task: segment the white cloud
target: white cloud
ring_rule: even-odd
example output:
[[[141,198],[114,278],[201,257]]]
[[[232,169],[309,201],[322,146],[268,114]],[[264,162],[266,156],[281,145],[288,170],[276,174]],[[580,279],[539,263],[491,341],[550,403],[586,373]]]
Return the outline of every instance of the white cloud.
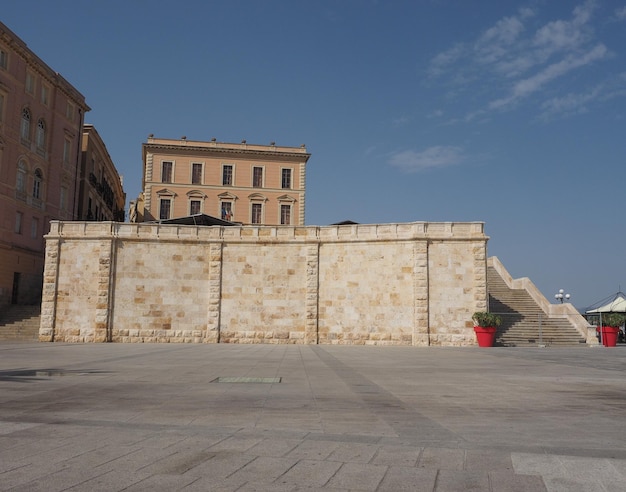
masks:
[[[533,102],[541,106],[541,97],[548,86],[552,89],[558,88],[557,82],[575,70],[580,70],[609,57],[609,48],[597,39],[592,22],[597,6],[596,0],[585,0],[572,10],[567,18],[539,22],[538,12],[528,9],[519,9],[515,15],[502,17],[480,34],[474,42],[457,43],[452,48],[437,55],[431,60],[429,75],[439,77],[439,86],[446,86],[446,94],[454,101],[471,94],[467,101],[477,101],[477,106],[469,109],[465,117],[456,118],[457,121],[474,121],[478,117],[485,117],[489,112],[511,110],[520,102],[534,94]],[[615,11],[617,16],[626,20],[626,7]]]
[[[499,21],[491,28],[484,33],[476,43],[475,48],[479,62],[485,64],[493,63],[507,55],[511,46],[518,38],[520,34],[524,29],[522,22],[517,17],[507,17]]]
[[[591,18],[592,13],[595,8],[595,2],[587,1],[582,5],[575,8],[573,12],[573,17],[570,21],[559,20],[548,23],[537,31],[533,40],[534,45],[543,51],[543,56],[549,57],[554,53],[565,50],[569,50],[582,45],[590,40],[592,34],[587,25]]]
[[[615,15],[618,20],[626,20],[626,6],[623,7],[615,10]]]
[[[434,146],[420,152],[410,150],[399,152],[391,156],[388,162],[391,166],[395,167],[407,173],[412,173],[428,169],[445,167],[461,163],[465,158],[461,148],[452,146]]]
[[[607,101],[618,97],[622,97],[626,96],[626,73],[623,73],[614,80],[599,84],[587,91],[582,93],[570,93],[565,96],[551,99],[546,101],[542,104],[542,116],[544,119],[552,117],[556,115],[564,115],[579,114],[587,112],[590,105],[594,103]]]
[[[445,72],[448,67],[456,62],[463,54],[465,47],[461,44],[457,44],[448,50],[438,54],[432,59],[429,71],[429,76],[438,76]]]
[[[601,89],[599,86],[586,93],[576,94],[572,93],[560,98],[554,98],[543,103],[542,108],[543,110],[544,108],[543,117],[548,117],[554,114],[564,114],[583,113],[587,111],[587,105],[588,103],[597,99]]]
[[[527,19],[531,17],[534,17],[536,13],[532,9],[525,7],[519,9],[519,17],[522,19]]]
[[[397,127],[399,126],[403,126],[407,125],[410,121],[410,118],[406,116],[399,116],[401,117],[394,118],[392,121],[392,125]]]
[[[436,109],[427,115],[427,118],[431,119],[432,118],[440,118],[444,116],[444,112],[440,109]]]
[[[540,90],[544,85],[553,80],[566,74],[575,69],[589,64],[606,56],[608,51],[604,45],[599,44],[585,54],[579,55],[570,55],[558,62],[548,66],[541,71],[531,77],[518,81],[513,87],[510,96],[493,101],[489,104],[489,108],[494,109],[500,109],[516,102],[520,99]]]

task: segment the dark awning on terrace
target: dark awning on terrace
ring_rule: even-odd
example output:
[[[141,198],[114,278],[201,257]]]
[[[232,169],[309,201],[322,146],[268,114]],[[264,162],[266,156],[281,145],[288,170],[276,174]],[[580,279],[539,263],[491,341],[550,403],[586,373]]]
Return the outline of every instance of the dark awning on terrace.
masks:
[[[206,226],[235,226],[240,224],[235,223],[204,214],[197,214],[188,216],[162,220],[156,222],[163,224],[195,225]]]

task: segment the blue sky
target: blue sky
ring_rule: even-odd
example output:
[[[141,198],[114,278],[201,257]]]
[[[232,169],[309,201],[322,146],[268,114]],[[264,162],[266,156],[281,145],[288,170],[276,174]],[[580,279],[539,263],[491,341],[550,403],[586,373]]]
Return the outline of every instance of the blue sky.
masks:
[[[80,90],[92,109],[85,120],[96,126],[122,176],[129,199],[137,196],[141,187],[141,145],[151,132],[157,137],[229,141],[298,146],[304,143],[311,154],[307,174],[306,224],[323,225],[348,219],[363,223],[426,221],[485,221],[490,255],[497,255],[514,277],[528,276],[549,299],[562,287],[579,309],[626,288],[626,231],[624,217],[626,165],[626,0],[530,1],[486,0],[335,0],[125,1],[31,0],[26,11],[22,2],[4,2],[0,18],[42,58]]]

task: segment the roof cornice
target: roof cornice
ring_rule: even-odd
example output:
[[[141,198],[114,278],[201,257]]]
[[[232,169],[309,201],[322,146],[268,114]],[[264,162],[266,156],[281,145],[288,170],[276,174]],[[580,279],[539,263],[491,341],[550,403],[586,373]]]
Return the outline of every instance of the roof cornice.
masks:
[[[189,144],[183,145],[160,143],[142,143],[144,157],[148,150],[153,152],[156,150],[163,150],[170,151],[174,153],[194,153],[205,154],[228,155],[257,156],[265,158],[287,158],[307,162],[311,155],[310,153],[294,150],[293,151],[285,150],[285,147],[279,148],[273,148],[269,147],[266,149],[239,147],[241,148],[229,147],[220,147],[218,143],[212,147],[191,145]]]

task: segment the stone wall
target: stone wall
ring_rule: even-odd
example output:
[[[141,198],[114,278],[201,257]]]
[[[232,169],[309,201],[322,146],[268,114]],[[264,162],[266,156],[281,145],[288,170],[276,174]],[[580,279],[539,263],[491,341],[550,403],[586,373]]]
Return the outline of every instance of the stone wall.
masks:
[[[483,223],[416,223],[303,227],[204,227],[175,225],[78,222],[53,222],[46,238],[46,257],[40,341],[107,342],[286,343],[316,344],[475,345],[471,319],[472,312],[487,309],[486,268],[486,242]]]

